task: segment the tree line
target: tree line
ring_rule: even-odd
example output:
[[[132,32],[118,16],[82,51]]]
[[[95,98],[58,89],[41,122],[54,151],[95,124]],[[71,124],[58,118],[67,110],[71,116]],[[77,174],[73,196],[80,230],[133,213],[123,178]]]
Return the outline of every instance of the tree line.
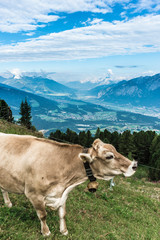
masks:
[[[35,130],[35,128],[36,127],[32,126],[31,119],[32,119],[31,112],[31,107],[27,101],[26,97],[24,102],[23,99],[20,105],[20,113],[19,111],[20,116],[21,116],[17,122],[19,124],[28,128],[29,129]],[[13,117],[11,109],[5,101],[0,99],[0,118],[12,123],[15,123],[14,117]]]
[[[77,133],[69,129],[67,129],[65,133],[58,130],[54,131],[56,132],[51,132],[49,137],[50,139],[62,142],[67,142],[81,145],[85,147],[91,147],[92,143],[93,143],[94,139],[98,138],[102,140],[103,142],[111,144],[115,147],[117,151],[132,160],[134,159],[138,161],[139,163],[145,165],[153,167],[149,169],[149,178],[152,180],[160,180],[160,136],[154,131],[145,131],[135,132],[131,133],[128,129],[122,133],[118,133],[117,131],[109,132],[106,128],[103,132],[99,129],[101,128],[97,128],[96,132],[93,136],[90,131],[82,131]]]

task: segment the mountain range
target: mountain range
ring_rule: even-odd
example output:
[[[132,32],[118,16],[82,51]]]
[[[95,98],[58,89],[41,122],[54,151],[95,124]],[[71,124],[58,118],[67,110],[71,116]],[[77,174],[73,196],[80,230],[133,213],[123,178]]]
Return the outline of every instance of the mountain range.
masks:
[[[97,129],[97,125],[98,127],[100,123],[103,127],[103,119],[107,124],[112,118],[113,112],[101,106],[98,106],[91,103],[87,103],[79,100],[71,99],[67,97],[57,97],[56,101],[45,98],[35,94],[14,88],[10,86],[4,84],[0,84],[0,98],[5,100],[10,107],[16,120],[21,116],[19,116],[20,106],[21,102],[26,98],[30,105],[31,105],[33,121],[33,125],[35,125],[38,130],[43,130],[49,134],[49,132],[53,131],[57,129],[60,129],[64,131],[68,128],[71,128],[72,130],[79,131],[88,129],[90,130]]]
[[[152,106],[156,107],[160,107],[160,74],[157,74],[153,76],[148,76],[135,78],[128,81],[122,81],[116,84],[113,84],[109,86],[105,85],[96,87],[97,88],[92,89],[87,93],[90,95],[96,97],[101,101],[108,102],[116,104],[131,104],[134,106],[146,106],[150,107]]]
[[[66,96],[75,97],[75,94],[76,90],[68,87],[62,84],[50,79],[39,76],[37,77],[23,76],[20,78],[13,78],[15,77],[8,78],[0,77],[0,82],[2,83],[13,87],[24,91],[33,93],[51,99],[58,96]]]
[[[99,126],[102,130],[106,128],[111,131],[115,131],[116,130],[121,132],[127,129],[134,130],[143,130],[154,129],[159,132],[160,128],[160,119],[154,117],[146,116],[125,111],[112,110],[95,103],[85,102],[76,98],[77,90],[60,84],[53,80],[41,77],[30,77],[24,76],[19,79],[0,77],[0,98],[5,100],[11,108],[15,119],[19,119],[19,109],[22,100],[27,99],[32,109],[33,125],[35,125],[38,130],[44,130],[47,136],[52,131],[58,129],[65,131],[68,127],[75,131],[90,130],[94,133]],[[115,102],[122,97],[124,102],[128,98],[139,99],[143,98],[141,92],[145,88],[145,94],[148,95],[147,91],[159,91],[159,75],[143,78],[142,77],[128,81],[122,81],[117,84],[103,85],[99,86],[88,91],[87,93],[99,99],[100,102],[111,101]],[[134,91],[135,87],[142,90]]]

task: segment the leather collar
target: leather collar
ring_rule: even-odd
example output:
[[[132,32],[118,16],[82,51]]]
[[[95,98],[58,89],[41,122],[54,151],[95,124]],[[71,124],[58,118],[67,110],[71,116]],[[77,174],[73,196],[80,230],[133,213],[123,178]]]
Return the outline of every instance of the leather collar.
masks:
[[[85,168],[86,174],[90,182],[96,182],[96,178],[94,176],[91,168],[89,164],[89,162],[85,161],[87,162],[83,162]],[[88,190],[91,192],[95,192],[97,188],[96,186],[96,188],[94,187],[89,188],[89,183],[88,185]],[[83,151],[83,153],[88,153],[88,148],[84,148]],[[94,186],[93,183],[92,185]]]

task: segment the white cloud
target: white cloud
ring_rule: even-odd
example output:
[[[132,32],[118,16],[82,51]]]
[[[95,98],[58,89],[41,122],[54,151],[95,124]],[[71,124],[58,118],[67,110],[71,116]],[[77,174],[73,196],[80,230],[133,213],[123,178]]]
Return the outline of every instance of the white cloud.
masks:
[[[10,71],[13,75],[15,80],[16,79],[20,79],[21,77],[21,70],[17,68],[13,69]]]
[[[143,71],[142,76],[152,76],[160,72],[157,72],[150,70],[145,72],[144,73]]]
[[[87,21],[83,22],[81,22],[82,24],[86,26],[89,25],[94,25],[102,22],[103,20],[104,19],[94,18],[91,20],[91,18],[88,18]]]
[[[113,74],[113,73],[112,69],[108,69],[107,71],[108,77],[109,79]]]
[[[34,32],[27,32],[29,33],[26,33],[23,35],[32,36],[36,33]]]
[[[76,59],[95,58],[107,56],[111,55],[128,54],[150,52],[156,52],[160,51],[160,33],[159,29],[160,23],[160,15],[149,15],[144,17],[140,16],[128,21],[117,21],[112,23],[103,21],[103,22],[89,26],[46,35],[26,41],[27,42],[20,42],[14,45],[0,45],[0,57],[1,61],[9,61],[16,60],[23,61],[34,60],[38,61],[47,60],[69,60]]]
[[[104,20],[102,19],[95,18],[91,21],[90,22],[91,26],[92,25],[100,23]]]
[[[99,85],[105,84],[109,84],[112,80],[113,83],[113,81],[117,81],[117,76],[114,76],[112,69],[107,69],[107,72],[105,72],[102,74],[97,74],[97,77],[94,73],[94,76],[93,74],[83,78],[81,81],[81,83],[89,82],[93,83],[97,83]]]
[[[132,3],[127,6],[126,8],[131,8],[135,9],[134,12],[140,12],[144,10],[152,11],[153,13],[153,11],[156,12],[160,10],[160,1],[158,0],[140,0],[135,3]]]
[[[33,31],[40,27],[44,27],[48,22],[56,21],[60,18],[59,13],[72,13],[80,11],[81,12],[104,13],[112,12],[113,6],[117,3],[121,4],[125,9],[133,9],[134,12],[140,12],[144,10],[152,11],[156,12],[160,10],[160,4],[159,0],[139,0],[135,3],[130,0],[20,0],[22,1],[16,0],[0,0],[0,31],[5,32],[16,33],[22,31]],[[124,15],[124,12],[121,14]],[[39,24],[43,23],[44,25]]]
[[[102,80],[99,79],[101,78],[94,75],[90,75],[90,76],[85,77],[79,82],[84,83],[89,82],[94,83],[98,83]]]
[[[46,24],[53,21],[57,21],[59,18],[58,14],[62,12],[67,13],[72,13],[80,11],[83,12],[103,13],[112,12],[112,6],[116,3],[126,3],[130,0],[20,0],[22,1],[16,0],[0,0],[0,32],[7,32],[14,33],[22,31],[29,31],[36,30],[39,26],[43,27],[38,23],[44,23]]]

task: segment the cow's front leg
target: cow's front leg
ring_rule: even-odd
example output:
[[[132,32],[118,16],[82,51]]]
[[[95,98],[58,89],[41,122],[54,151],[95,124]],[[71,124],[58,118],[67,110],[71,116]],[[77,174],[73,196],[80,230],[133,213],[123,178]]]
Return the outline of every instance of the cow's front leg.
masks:
[[[9,197],[8,192],[2,189],[1,189],[4,200],[6,206],[10,208],[12,207],[12,204]]]
[[[59,211],[60,225],[60,231],[63,235],[67,235],[68,233],[68,232],[65,219],[66,211],[66,207],[64,203],[63,205],[59,207]]]
[[[36,195],[30,194],[26,194],[27,197],[30,201],[34,207],[36,211],[36,212],[41,224],[41,232],[44,237],[45,235],[45,237],[50,235],[51,233],[47,225],[46,220],[47,212],[46,214],[44,199],[43,201],[43,196]]]

